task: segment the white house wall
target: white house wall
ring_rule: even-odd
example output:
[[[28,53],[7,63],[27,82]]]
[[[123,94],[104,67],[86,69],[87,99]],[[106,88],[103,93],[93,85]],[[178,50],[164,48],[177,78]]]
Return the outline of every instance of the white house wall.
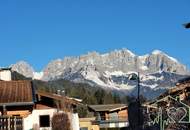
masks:
[[[4,71],[0,71],[0,80],[9,81],[11,81],[11,71],[9,70],[2,70]]]
[[[58,112],[57,109],[44,109],[42,110],[33,110],[32,115],[31,113],[28,117],[24,118],[23,124],[24,128],[23,130],[30,130],[35,126],[33,125],[37,126],[41,125],[39,124],[40,120],[39,122],[39,117],[43,115],[48,115],[50,116],[50,120],[51,120],[54,114]],[[80,129],[79,124],[79,119],[78,114],[68,113],[69,117],[70,117],[72,130],[78,130]],[[50,127],[48,128],[46,127],[45,129],[44,127],[39,129],[42,130],[52,130],[51,125],[51,121],[50,123]]]
[[[23,123],[24,129],[22,130],[31,130],[35,124],[35,126],[39,126],[39,116],[45,115],[49,115],[51,120],[52,116],[53,118],[53,114],[57,112],[57,109],[44,109],[46,110],[42,109],[44,110],[33,110],[32,114],[30,115],[26,118],[25,117]],[[45,130],[51,130],[51,127],[50,128],[46,128]],[[42,129],[41,127],[40,130],[42,130]],[[49,124],[51,125],[51,123]],[[43,129],[44,130],[44,128]]]
[[[79,119],[78,114],[72,114],[72,112],[70,118],[71,116],[71,124],[72,130],[79,130],[80,129],[79,124]]]

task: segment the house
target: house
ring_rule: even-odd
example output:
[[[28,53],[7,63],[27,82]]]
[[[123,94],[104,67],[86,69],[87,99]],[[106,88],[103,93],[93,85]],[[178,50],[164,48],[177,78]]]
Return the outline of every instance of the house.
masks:
[[[24,128],[23,119],[26,118],[32,112],[35,100],[34,92],[31,84],[30,81],[0,81],[0,129],[4,130],[5,129],[12,128],[16,127],[18,130],[22,130],[23,126]]]
[[[146,104],[145,106],[147,107],[148,113],[152,117],[152,121],[148,122],[151,124],[160,123],[160,127],[161,126],[164,128],[172,129],[176,128],[180,129],[188,127],[188,125],[190,122],[190,114],[189,116],[190,110],[190,99],[189,101],[190,93],[190,78],[186,78],[182,80],[180,80],[177,84],[176,82],[176,86],[170,89],[166,92],[162,94],[155,100]],[[156,122],[159,120],[161,120],[160,122]]]
[[[174,101],[178,100],[178,102],[182,102],[187,105],[190,105],[190,77],[183,79],[178,81],[176,84],[176,86],[170,89],[164,93],[160,95],[157,99],[151,102],[147,103],[146,102],[146,106],[152,108],[150,107],[157,108],[160,106],[164,106],[169,105],[170,101],[170,100],[174,100]]]
[[[123,104],[109,104],[105,105],[90,105],[88,106],[89,110],[90,111],[94,113],[95,118],[85,122],[91,122],[91,126],[95,128],[95,129],[92,130],[98,130],[97,125],[99,128],[100,129],[119,128],[125,128],[129,126],[128,120],[128,116],[127,105]],[[86,127],[86,130],[90,130],[89,127]],[[83,124],[82,128],[85,129],[85,127]],[[81,125],[81,120],[80,123]],[[84,120],[83,121],[84,123]]]
[[[100,129],[98,124],[94,124],[93,122],[97,119],[94,117],[90,117],[92,118],[80,118],[80,130],[99,130]]]
[[[9,69],[4,69],[0,71],[1,78],[0,83],[0,130],[12,129],[19,130],[29,130],[33,129],[38,130],[44,129],[42,130],[50,130],[52,129],[52,125],[51,121],[54,115],[60,113],[65,113],[68,115],[71,122],[71,126],[73,130],[79,130],[79,120],[78,115],[75,111],[76,105],[81,102],[80,101],[67,97],[64,95],[48,93],[49,92],[44,92],[36,91],[31,80],[11,80],[11,70]]]
[[[33,106],[36,100],[33,87],[32,86],[30,81],[26,81],[22,80],[24,81],[0,81],[0,115],[20,116],[25,117],[33,108]]]
[[[179,96],[180,100],[185,100],[189,102],[190,92],[190,77],[187,77],[187,78],[180,80],[177,84],[176,82],[176,87],[173,88],[168,91],[169,96],[170,95],[174,95]]]
[[[40,91],[36,91],[37,101],[34,106],[34,108],[31,114],[26,118],[24,120],[26,123],[27,130],[28,129],[30,125],[30,128],[33,128],[34,126],[38,128],[45,128],[49,130],[49,129],[51,130],[51,120],[56,113],[63,113],[61,112],[67,113],[71,120],[71,124],[72,130],[79,130],[79,120],[78,115],[75,110],[76,107],[78,103],[80,103],[79,101],[72,99],[62,95],[45,92]],[[33,125],[31,125],[31,124],[31,119],[33,123]]]
[[[187,78],[180,80],[176,83],[176,86],[170,89],[164,93],[160,95],[157,99],[158,100],[165,98],[168,96],[173,96],[171,97],[177,98],[181,101],[185,102],[186,104],[190,105],[190,77],[187,77]]]

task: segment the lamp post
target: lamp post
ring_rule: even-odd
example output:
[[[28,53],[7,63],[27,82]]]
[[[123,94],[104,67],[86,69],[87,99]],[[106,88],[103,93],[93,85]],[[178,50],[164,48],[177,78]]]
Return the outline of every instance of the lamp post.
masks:
[[[129,115],[130,115],[129,118],[129,122],[132,128],[132,130],[142,130],[143,120],[142,121],[143,117],[142,119],[143,115],[141,110],[140,95],[140,78],[139,71],[138,73],[134,73],[130,74],[128,79],[131,80],[133,80],[137,81],[137,94],[136,101],[129,104],[129,112],[130,110]],[[133,115],[137,114],[137,116],[136,117]]]
[[[137,102],[141,103],[140,102],[140,76],[139,72],[135,73],[130,74],[128,79],[131,80],[136,80],[137,82]]]
[[[141,123],[140,122],[140,111],[141,107],[140,100],[140,80],[139,73],[138,71],[137,80],[137,89],[138,93],[137,91],[137,96],[138,110],[138,125],[140,128]]]
[[[137,76],[137,92],[138,90],[137,95],[137,100],[140,106],[140,79],[139,75],[140,76],[138,71]]]

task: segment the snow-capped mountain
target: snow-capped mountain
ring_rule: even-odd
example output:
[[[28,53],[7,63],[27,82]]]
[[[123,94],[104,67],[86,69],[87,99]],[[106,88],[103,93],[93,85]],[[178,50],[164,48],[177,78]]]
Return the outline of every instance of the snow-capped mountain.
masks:
[[[100,86],[107,89],[119,90],[120,91],[125,91],[132,94],[136,92],[136,88],[137,82],[129,80],[129,75],[132,73],[140,72],[140,76],[142,92],[146,95],[148,91],[149,92],[154,95],[163,91],[173,86],[175,82],[189,74],[189,72],[187,68],[177,60],[174,58],[169,56],[165,53],[161,51],[157,50],[153,51],[151,54],[147,54],[142,56],[139,56],[126,49],[116,50],[109,53],[104,54],[100,54],[96,52],[92,52],[78,57],[66,57],[63,59],[59,59],[51,61],[45,68],[42,73],[38,73],[34,72],[32,68],[27,63],[23,62],[19,62],[12,66],[14,70],[28,77],[28,76],[37,79],[47,80],[45,81],[59,79],[61,78],[76,82],[83,82],[88,83],[94,86]]]
[[[12,69],[12,70],[17,72],[27,77],[33,77],[34,75],[33,76],[34,71],[33,67],[30,66],[27,62],[23,61],[21,61],[17,62],[17,63],[10,66]]]
[[[68,74],[68,72],[71,74],[75,73],[81,70],[82,69],[86,70],[86,71],[94,69],[98,72],[102,73],[107,71],[110,72],[120,71],[124,73],[127,73],[131,71],[139,72],[145,74],[154,73],[160,71],[173,72],[175,73],[184,75],[189,73],[186,67],[175,59],[160,51],[156,50],[149,54],[142,56],[138,56],[126,49],[121,49],[123,50],[117,50],[106,54],[102,54],[102,55],[96,52],[93,52],[86,55],[84,55],[77,57],[67,57],[62,60],[63,59],[58,59],[50,62],[44,70],[44,74],[43,78],[44,80],[48,80],[53,79],[58,76]]]
[[[43,72],[33,72],[33,77],[32,78],[34,79],[41,80],[43,76]]]
[[[22,61],[21,61],[17,62],[17,63],[10,66],[12,69],[12,70],[17,72],[25,76],[26,77],[32,78],[35,79],[42,79],[43,75],[43,72],[35,72],[32,66],[27,63],[28,62]]]

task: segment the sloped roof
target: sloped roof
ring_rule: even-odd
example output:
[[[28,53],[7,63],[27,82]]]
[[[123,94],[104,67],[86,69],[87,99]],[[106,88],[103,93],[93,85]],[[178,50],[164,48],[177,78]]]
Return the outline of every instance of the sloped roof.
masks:
[[[177,85],[188,83],[190,82],[190,76],[187,77],[182,79],[178,81]]]
[[[72,98],[65,96],[60,95],[48,92],[40,91],[36,91],[36,94],[39,96],[47,97],[55,100],[62,101],[63,100],[70,103],[71,104],[81,104],[82,101],[78,99]]]
[[[126,104],[109,104],[107,105],[89,105],[89,109],[90,108],[95,111],[98,112],[107,112],[105,111],[110,112],[120,110],[128,107],[127,106]]]
[[[32,104],[34,101],[34,92],[32,84],[32,82],[27,80],[20,80],[18,81],[0,81],[0,106],[5,105],[13,106],[16,105],[21,105]]]
[[[6,70],[10,70],[10,72],[12,68],[0,68],[0,71]]]
[[[190,89],[190,77],[188,77],[183,79],[182,79],[177,82],[175,87],[171,88],[162,94],[156,99],[158,99],[162,98],[168,95],[175,95],[181,92],[186,89]]]

